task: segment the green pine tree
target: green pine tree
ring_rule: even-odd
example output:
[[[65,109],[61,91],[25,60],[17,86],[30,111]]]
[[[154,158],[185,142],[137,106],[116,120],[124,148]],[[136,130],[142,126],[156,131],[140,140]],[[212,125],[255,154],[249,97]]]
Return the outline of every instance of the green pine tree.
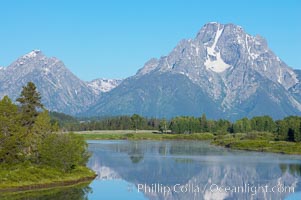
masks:
[[[27,82],[29,83],[25,86],[24,86],[20,96],[17,100],[20,104],[21,106],[22,122],[23,126],[27,127],[29,131],[31,130],[38,114],[39,109],[43,109],[43,105],[41,102],[41,96],[33,82]]]

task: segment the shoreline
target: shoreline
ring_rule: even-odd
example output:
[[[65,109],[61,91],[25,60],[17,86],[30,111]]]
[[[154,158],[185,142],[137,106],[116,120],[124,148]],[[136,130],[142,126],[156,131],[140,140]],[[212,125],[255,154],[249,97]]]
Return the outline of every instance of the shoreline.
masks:
[[[263,139],[254,139],[252,140],[248,139],[224,138],[216,136],[211,133],[204,133],[182,134],[172,134],[150,133],[115,133],[113,134],[104,132],[103,130],[100,134],[95,131],[90,133],[86,132],[84,134],[77,132],[76,134],[82,135],[85,140],[159,140],[187,140],[210,141],[210,144],[217,146],[223,147],[229,149],[239,150],[260,152],[273,153],[285,154],[290,155],[301,155],[301,143],[293,142],[282,141],[278,141]]]
[[[36,191],[49,190],[64,187],[71,187],[90,182],[97,176],[92,170],[86,167],[80,167],[70,173],[65,173],[53,168],[39,168],[35,166],[27,166],[22,165],[12,168],[0,168],[1,175],[0,178],[0,197],[25,192],[31,192]]]
[[[88,183],[93,180],[95,179],[96,175],[94,176],[86,177],[78,178],[80,179],[71,180],[59,181],[55,181],[51,183],[32,184],[28,185],[12,187],[5,188],[1,188],[0,191],[2,193],[7,194],[11,194],[20,192],[24,192],[39,191],[46,190],[55,189],[59,187],[71,187],[86,183]],[[1,194],[0,196],[1,198]]]

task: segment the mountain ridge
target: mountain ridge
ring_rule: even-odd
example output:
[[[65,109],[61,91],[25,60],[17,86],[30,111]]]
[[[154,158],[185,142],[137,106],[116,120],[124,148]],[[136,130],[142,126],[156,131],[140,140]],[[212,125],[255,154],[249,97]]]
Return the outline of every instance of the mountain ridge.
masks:
[[[181,74],[200,87],[205,94],[212,99],[215,108],[216,106],[222,111],[213,118],[218,118],[225,116],[234,119],[245,116],[250,117],[255,115],[270,114],[275,118],[280,118],[287,115],[294,114],[300,114],[301,109],[300,98],[291,94],[290,89],[299,83],[296,73],[268,48],[266,40],[259,36],[252,36],[248,34],[239,26],[231,24],[208,23],[197,33],[195,39],[187,39],[181,40],[169,54],[158,59],[153,58],[146,62],[144,66],[133,76],[140,79],[155,74],[171,73],[172,74]],[[100,105],[109,105],[109,101],[116,101],[117,105],[122,105],[121,99],[127,95],[122,96],[121,94],[109,93],[110,99],[107,97],[94,105],[89,111],[93,110],[95,114],[99,113],[106,114],[103,110],[109,110],[114,113],[114,107],[100,107]],[[140,108],[131,108],[125,112],[130,114],[142,109],[144,102],[137,103],[139,97],[131,96],[133,104]],[[129,88],[136,88],[135,78],[127,79]],[[188,105],[177,104],[178,108]],[[156,99],[152,99],[152,104],[156,103]],[[271,109],[269,105],[274,105],[275,109]],[[257,99],[262,99],[262,105]],[[152,87],[159,87],[155,83]],[[151,94],[146,94],[149,98],[151,98]],[[145,113],[152,113],[151,109]],[[138,83],[143,85],[143,80]],[[295,93],[300,94],[300,89]],[[265,88],[270,88],[271,92]],[[285,107],[284,111],[281,106]],[[245,102],[249,102],[247,106]],[[204,102],[199,101],[200,104]],[[185,114],[192,114],[188,112]]]
[[[14,100],[17,98],[21,91],[23,86],[27,84],[30,81],[35,83],[39,92],[41,93],[43,104],[49,109],[53,111],[64,112],[68,114],[76,114],[84,111],[104,93],[101,88],[93,87],[89,85],[89,83],[81,80],[77,77],[66,67],[62,61],[54,57],[46,57],[41,50],[33,50],[19,58],[7,67],[0,70],[0,97],[7,95]],[[118,84],[116,82],[115,86],[112,86],[106,89],[107,92]],[[97,86],[101,87],[101,83]]]
[[[206,24],[199,30],[194,38],[181,40],[171,51],[168,55],[151,59],[134,75],[122,80],[101,78],[86,82],[79,79],[66,68],[63,62],[54,57],[48,58],[39,50],[35,50],[19,58],[8,67],[0,68],[0,97],[7,94],[15,98],[21,89],[21,85],[25,85],[27,81],[37,82],[38,89],[40,89],[46,105],[50,110],[65,112],[69,114],[85,116],[98,115],[108,116],[113,115],[130,115],[136,113],[146,116],[169,118],[178,115],[188,115],[199,116],[203,113],[214,119],[220,118],[237,119],[243,117],[251,117],[257,115],[270,115],[274,118],[281,118],[288,115],[301,115],[301,70],[293,69],[285,64],[268,46],[267,41],[259,35],[253,36],[245,32],[242,27],[232,24],[220,24],[215,22]]]

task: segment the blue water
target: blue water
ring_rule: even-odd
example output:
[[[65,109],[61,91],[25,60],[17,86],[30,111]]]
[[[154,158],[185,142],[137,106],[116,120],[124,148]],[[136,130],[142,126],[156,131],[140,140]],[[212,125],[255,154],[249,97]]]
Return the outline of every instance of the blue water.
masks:
[[[212,199],[216,200],[223,199],[229,200],[236,199],[240,200],[257,199],[269,199],[276,200],[280,199],[297,200],[301,199],[301,156],[296,156],[267,153],[236,151],[213,146],[206,142],[186,141],[97,141],[89,140],[89,150],[92,154],[87,166],[96,172],[98,176],[89,185],[73,188],[64,189],[50,193],[38,195],[34,197],[14,198],[30,200],[35,199],[82,199],[95,200],[106,199],[139,200],[144,199],[159,200],[163,199],[172,200]]]
[[[93,153],[88,165],[92,169],[97,172],[98,176],[90,186],[94,192],[88,195],[89,199],[98,199],[102,198],[117,199],[228,199],[301,199],[301,156],[295,156],[256,152],[235,151],[213,146],[205,142],[183,141],[88,141],[89,145],[89,150]],[[179,189],[182,186],[183,190]]]

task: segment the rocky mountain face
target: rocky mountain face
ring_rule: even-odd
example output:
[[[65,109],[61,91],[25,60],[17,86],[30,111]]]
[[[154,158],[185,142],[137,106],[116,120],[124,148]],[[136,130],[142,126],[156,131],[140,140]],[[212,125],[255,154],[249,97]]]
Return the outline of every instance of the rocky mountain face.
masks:
[[[270,115],[275,118],[280,118],[284,116],[301,114],[301,96],[300,73],[289,67],[269,49],[267,43],[262,37],[249,35],[241,27],[231,24],[208,23],[199,31],[194,39],[183,40],[172,50],[170,54],[159,59],[152,58],[138,71],[136,75],[125,80],[111,92],[106,94],[87,112],[94,115],[123,114],[129,114],[136,113],[149,116],[168,117],[179,115],[194,115],[199,116],[204,113],[213,118],[223,118],[236,119],[241,117],[259,115]]]
[[[42,101],[46,108],[52,110],[72,114],[76,114],[84,111],[101,96],[102,93],[110,90],[113,86],[107,87],[111,84],[108,82],[105,88],[100,82],[98,85],[92,85],[83,81],[78,78],[65,67],[64,63],[56,58],[52,58],[46,57],[40,50],[34,50],[18,59],[9,66],[4,68],[0,68],[0,97],[7,95],[14,100],[19,96],[23,86],[27,84],[30,81],[34,82],[42,96]]]

